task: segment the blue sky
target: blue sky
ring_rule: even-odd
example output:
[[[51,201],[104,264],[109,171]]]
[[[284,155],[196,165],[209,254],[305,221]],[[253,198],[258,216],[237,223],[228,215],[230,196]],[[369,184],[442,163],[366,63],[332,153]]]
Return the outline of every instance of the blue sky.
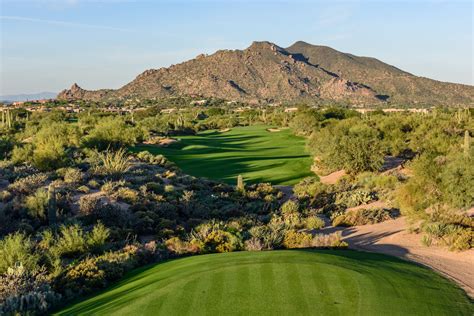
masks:
[[[212,53],[219,49],[243,49],[256,40],[269,40],[285,48],[298,40],[329,46],[344,52],[374,57],[415,74],[445,81],[473,84],[473,5],[471,0],[445,1],[440,0],[358,1],[276,1],[224,0],[218,1],[82,0],[0,0],[1,53],[0,84],[0,95],[61,90],[76,82],[85,89],[118,88],[146,69],[163,67],[190,59],[201,53]]]

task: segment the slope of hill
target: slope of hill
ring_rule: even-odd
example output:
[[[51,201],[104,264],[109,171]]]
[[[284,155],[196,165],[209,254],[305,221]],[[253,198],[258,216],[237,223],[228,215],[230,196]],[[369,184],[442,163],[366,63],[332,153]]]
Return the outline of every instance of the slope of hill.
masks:
[[[380,94],[389,96],[390,101],[398,103],[417,103],[440,104],[473,104],[474,100],[474,87],[467,85],[442,82],[422,77],[418,77],[392,66],[382,62],[378,59],[367,57],[361,57],[346,53],[343,53],[326,46],[321,46],[313,45],[299,41],[285,49],[289,52],[295,54],[300,54],[306,58],[309,63],[328,69],[338,75],[354,82],[361,82],[369,86]]]
[[[140,98],[144,99],[186,95],[191,96],[210,97],[251,102],[266,101],[293,101],[306,99],[317,100],[345,101],[354,104],[371,104],[388,101],[412,103],[449,104],[468,104],[474,101],[474,87],[465,85],[444,83],[424,78],[417,77],[372,58],[360,57],[342,53],[327,47],[315,46],[302,42],[298,42],[286,49],[269,42],[255,42],[245,50],[222,50],[210,55],[201,55],[191,60],[165,68],[147,70],[138,76],[134,80],[117,90],[107,90],[87,91],[74,84],[70,89],[62,91],[57,97],[61,99],[81,99],[98,100]]]

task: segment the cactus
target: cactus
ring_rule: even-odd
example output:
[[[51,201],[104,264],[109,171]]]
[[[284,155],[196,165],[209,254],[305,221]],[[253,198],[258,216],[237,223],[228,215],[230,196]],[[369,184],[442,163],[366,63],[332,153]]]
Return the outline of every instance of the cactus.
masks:
[[[236,187],[237,191],[242,192],[246,191],[245,190],[245,183],[244,183],[242,175],[238,175],[237,180],[237,185]]]
[[[466,130],[464,134],[464,156],[467,158],[469,158],[470,154],[470,141],[471,143],[469,131]]]
[[[57,221],[57,211],[56,194],[54,186],[51,183],[48,188],[48,221],[50,226],[56,225]]]

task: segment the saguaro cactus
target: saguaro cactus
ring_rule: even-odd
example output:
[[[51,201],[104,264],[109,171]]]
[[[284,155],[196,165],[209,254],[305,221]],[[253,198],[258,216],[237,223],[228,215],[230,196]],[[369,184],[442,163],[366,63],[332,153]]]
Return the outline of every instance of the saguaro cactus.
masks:
[[[464,134],[464,155],[467,159],[470,155],[470,143],[471,141],[469,131],[466,130]]]
[[[57,206],[56,195],[56,191],[53,185],[51,183],[48,188],[48,219],[49,225],[55,225],[57,222]]]
[[[237,185],[236,187],[237,191],[242,192],[246,191],[245,190],[245,183],[244,183],[242,175],[238,175],[237,180]]]

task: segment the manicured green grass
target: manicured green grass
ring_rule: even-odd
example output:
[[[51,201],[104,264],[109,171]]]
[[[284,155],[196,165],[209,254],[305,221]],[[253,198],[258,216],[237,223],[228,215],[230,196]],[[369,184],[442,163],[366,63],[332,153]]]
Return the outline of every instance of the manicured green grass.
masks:
[[[180,141],[166,148],[154,146],[137,146],[132,150],[136,151],[147,150],[154,154],[162,154],[179,166],[184,172],[195,176],[221,180],[228,183],[235,184],[237,175],[242,174],[247,183],[268,182],[275,184],[294,184],[303,178],[314,174],[310,171],[311,159],[305,149],[305,139],[293,135],[289,129],[284,129],[279,132],[267,132],[268,126],[251,126],[234,128],[227,132],[207,131],[194,136],[187,136],[179,137]]]
[[[118,284],[98,295],[64,309],[58,315],[250,315],[473,315],[473,306],[463,291],[447,280],[430,270],[389,256],[345,250],[284,250],[286,251],[240,252],[196,256],[171,261],[135,271]]]

